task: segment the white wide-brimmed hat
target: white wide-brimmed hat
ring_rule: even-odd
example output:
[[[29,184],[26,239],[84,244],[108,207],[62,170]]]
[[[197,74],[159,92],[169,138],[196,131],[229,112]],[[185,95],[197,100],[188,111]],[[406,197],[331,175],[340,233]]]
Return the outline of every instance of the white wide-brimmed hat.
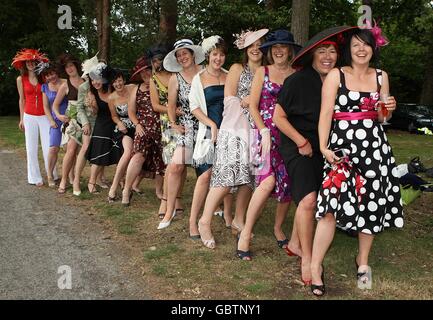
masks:
[[[179,72],[182,70],[182,66],[178,62],[175,54],[178,50],[183,49],[189,49],[193,51],[195,59],[195,63],[198,64],[202,63],[205,59],[205,55],[203,50],[201,46],[195,45],[193,44],[192,40],[186,39],[181,39],[173,44],[174,49],[167,54],[163,61],[163,65],[166,70],[170,72]]]

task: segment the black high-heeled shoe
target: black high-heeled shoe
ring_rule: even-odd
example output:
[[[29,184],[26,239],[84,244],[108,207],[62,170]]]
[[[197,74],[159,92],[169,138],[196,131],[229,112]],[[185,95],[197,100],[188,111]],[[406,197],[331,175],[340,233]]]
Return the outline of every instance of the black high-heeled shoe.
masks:
[[[323,296],[326,292],[326,290],[324,282],[324,267],[322,264],[322,273],[321,275],[322,285],[319,285],[311,284],[311,291],[315,296],[319,297]],[[319,292],[321,293],[314,292],[317,290],[321,291]]]

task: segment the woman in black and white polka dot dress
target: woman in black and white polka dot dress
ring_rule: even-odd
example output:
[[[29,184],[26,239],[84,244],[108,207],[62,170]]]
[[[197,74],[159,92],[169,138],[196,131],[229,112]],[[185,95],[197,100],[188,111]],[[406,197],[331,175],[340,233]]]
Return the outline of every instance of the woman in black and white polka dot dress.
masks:
[[[370,31],[365,29],[356,29],[348,38],[344,56],[348,66],[331,71],[325,80],[322,91],[322,104],[319,125],[320,148],[327,161],[323,182],[318,195],[316,217],[318,221],[313,247],[313,254],[311,266],[313,294],[320,295],[325,292],[321,276],[323,258],[332,241],[336,223],[348,229],[358,232],[359,244],[359,254],[355,257],[358,268],[358,281],[371,285],[371,270],[368,266],[368,258],[374,236],[388,227],[403,227],[403,219],[402,204],[395,162],[388,140],[381,124],[383,118],[378,110],[380,98],[389,93],[388,75],[383,71],[369,67],[370,60],[375,58],[377,51],[374,37]],[[385,106],[391,113],[396,104],[393,97],[389,97]],[[339,149],[343,149],[347,155],[334,152]]]

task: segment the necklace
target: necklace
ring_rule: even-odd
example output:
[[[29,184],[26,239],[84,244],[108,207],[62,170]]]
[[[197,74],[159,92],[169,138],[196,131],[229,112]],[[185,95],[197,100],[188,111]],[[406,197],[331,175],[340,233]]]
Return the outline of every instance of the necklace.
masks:
[[[209,72],[208,68],[206,68],[206,71],[209,75],[214,77],[217,78],[218,82],[219,85],[220,83],[221,72],[220,70],[219,75],[215,75]]]

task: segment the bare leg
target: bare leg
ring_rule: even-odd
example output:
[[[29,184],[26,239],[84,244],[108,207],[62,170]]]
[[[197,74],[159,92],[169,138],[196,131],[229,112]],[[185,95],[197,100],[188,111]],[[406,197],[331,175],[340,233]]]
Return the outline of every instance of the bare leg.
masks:
[[[312,254],[311,263],[311,268],[312,284],[317,285],[322,285],[323,283],[321,277],[323,271],[321,267],[325,256],[333,240],[335,232],[335,228],[336,224],[333,214],[329,213],[322,218],[318,221],[316,229],[314,238]],[[316,292],[316,294],[321,294],[320,292]]]
[[[190,217],[189,221],[189,225],[190,235],[194,235],[198,234],[197,222],[199,214],[202,208],[207,196],[208,192],[211,175],[211,169],[209,169],[200,175],[197,179],[195,187],[192,201]]]
[[[132,151],[133,141],[130,137],[125,135],[122,140],[123,150],[124,150],[122,156],[118,162],[116,170],[111,187],[108,193],[109,200],[115,198],[117,189],[121,179],[122,179],[126,172],[127,168],[132,156]]]
[[[70,170],[69,171],[68,178],[69,176],[69,182],[72,186],[74,182],[74,169],[76,164],[76,160],[78,152],[78,143],[76,148],[71,166]]]
[[[263,180],[254,192],[247,210],[245,225],[240,234],[238,245],[237,249],[243,251],[249,251],[249,246],[252,235],[253,228],[264,207],[266,202],[273,190],[275,186],[275,179],[272,175]]]
[[[135,153],[133,157],[131,159],[127,168],[126,174],[125,185],[122,194],[122,204],[126,204],[125,205],[129,204],[130,200],[131,192],[132,185],[134,181],[140,173],[145,159],[144,155],[141,153]]]
[[[92,164],[91,166],[89,182],[88,183],[88,191],[91,193],[97,193],[96,184],[96,178],[100,173],[101,169],[102,171],[103,166]]]
[[[49,148],[48,161],[48,170],[47,174],[48,182],[49,186],[51,187],[55,186],[53,174],[57,161],[58,157],[58,153],[60,148],[55,146]]]
[[[183,190],[187,175],[187,169],[185,169],[182,174],[181,186],[180,187],[176,198],[176,202],[175,205],[176,211],[183,211],[183,205],[181,199]]]
[[[86,153],[90,142],[90,138],[92,138],[88,135],[82,135],[82,145],[80,150],[77,156],[77,159],[75,165],[75,173],[74,178],[73,189],[74,193],[78,194],[81,192],[80,187],[80,180],[82,173],[83,170],[87,161],[86,157]]]
[[[302,257],[302,250],[298,231],[297,222],[297,218],[296,213],[293,220],[292,232],[287,249],[292,253],[297,256]]]
[[[163,195],[161,199],[160,206],[158,212],[158,216],[162,219],[166,212],[167,206],[167,171],[166,171],[164,176],[163,189]]]
[[[132,186],[132,190],[134,190],[136,192],[141,192],[139,186],[141,182],[144,178],[144,176],[141,171],[134,180]]]
[[[243,185],[239,187],[236,199],[236,207],[235,216],[232,222],[232,226],[236,226],[241,230],[237,230],[239,231],[242,230],[245,224],[245,217],[250,201],[253,191],[248,185]]]
[[[166,171],[167,179],[167,207],[165,215],[161,223],[165,223],[171,220],[175,207],[176,198],[182,185],[182,178],[186,169],[185,162],[186,156],[188,156],[190,152],[186,148],[182,147],[178,147],[174,152],[171,163],[168,166]]]
[[[291,202],[289,201],[290,202],[286,202],[282,203],[280,201],[277,205],[276,212],[274,227],[274,234],[277,240],[283,240],[287,239],[287,238],[282,229],[282,226],[284,222],[288,212]],[[287,245],[283,245],[283,248],[288,246]]]
[[[211,221],[214,213],[225,196],[229,193],[230,189],[229,187],[214,187],[209,190],[205,203],[203,214],[198,223],[203,226],[200,228],[202,232],[207,232],[207,235],[201,234],[205,239],[212,239],[212,234],[210,230]],[[196,235],[199,233],[194,233],[190,225],[190,235]],[[206,227],[209,227],[208,230],[206,230]]]
[[[164,198],[163,197],[163,185],[164,177],[158,174],[155,177],[155,192],[158,199]]]
[[[76,155],[76,151],[78,147],[78,145],[76,141],[70,138],[67,144],[66,152],[63,159],[62,166],[62,177],[59,186],[58,191],[59,189],[59,193],[64,193],[69,173],[71,170],[73,166],[74,160]]]
[[[307,283],[311,281],[311,271],[310,263],[311,265],[312,244],[313,240],[314,218],[316,207],[316,202],[317,196],[316,192],[312,192],[304,197],[300,202],[297,208],[296,213],[297,228],[300,240],[302,251],[302,279]]]
[[[369,253],[370,253],[374,238],[374,236],[360,232],[358,234],[359,248],[359,252],[356,258],[356,261],[359,266],[358,271],[359,272],[367,272],[368,270],[368,263]],[[361,280],[365,282],[368,281],[368,276],[367,278],[361,277]]]
[[[224,197],[224,211],[223,209],[224,214],[224,218],[226,227],[231,227],[233,218],[232,215],[233,196],[233,194],[229,193]]]

